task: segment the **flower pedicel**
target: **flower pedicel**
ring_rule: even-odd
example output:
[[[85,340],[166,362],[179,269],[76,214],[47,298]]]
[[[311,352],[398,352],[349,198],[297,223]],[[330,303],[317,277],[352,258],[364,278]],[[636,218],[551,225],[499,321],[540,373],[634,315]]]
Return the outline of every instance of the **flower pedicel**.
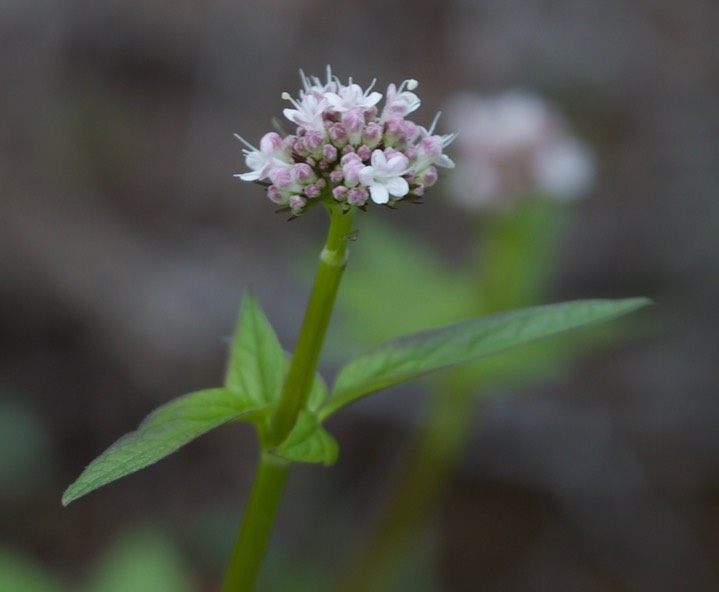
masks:
[[[428,130],[405,117],[420,107],[420,100],[414,92],[418,85],[417,80],[406,80],[399,87],[389,84],[382,110],[378,106],[383,94],[372,90],[374,82],[365,91],[350,79],[345,86],[327,67],[327,82],[301,72],[303,87],[297,100],[283,92],[283,98],[291,102],[292,108],[283,109],[284,116],[297,126],[296,133],[283,136],[275,132],[266,133],[261,139],[259,150],[237,135],[248,148],[244,150],[246,164],[252,171],[236,175],[242,180],[253,181],[266,186],[268,199],[297,216],[319,201],[326,200],[363,208],[370,202],[391,206],[399,200],[412,201],[422,196],[426,187],[433,185],[438,177],[436,166],[454,168],[454,163],[443,151],[455,138],[457,134],[435,135],[434,130],[439,113]]]

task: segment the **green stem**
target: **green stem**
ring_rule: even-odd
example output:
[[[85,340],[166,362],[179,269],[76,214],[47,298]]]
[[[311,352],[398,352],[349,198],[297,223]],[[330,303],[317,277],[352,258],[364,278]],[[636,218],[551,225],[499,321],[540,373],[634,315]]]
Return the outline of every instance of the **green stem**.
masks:
[[[320,354],[348,253],[348,245],[352,232],[354,208],[345,213],[341,204],[332,204],[327,207],[330,215],[330,227],[326,243],[321,253],[319,266],[296,346],[276,414],[273,418],[267,440],[268,449],[279,445],[285,440],[296,423],[299,413],[304,408],[315,375]]]
[[[341,204],[332,203],[327,206],[330,216],[330,226],[326,243],[321,253],[319,266],[296,347],[276,412],[271,422],[269,432],[261,443],[263,449],[248,504],[222,587],[222,592],[253,592],[257,580],[292,463],[272,454],[271,450],[281,444],[293,429],[300,412],[305,406],[317,368],[319,357],[348,253],[348,243],[351,237],[354,208],[345,213]]]
[[[269,541],[275,519],[290,471],[291,463],[267,452],[262,452],[243,522],[238,535],[227,572],[222,587],[222,592],[251,592],[255,586]]]
[[[470,411],[473,393],[466,384],[461,386],[457,383],[462,377],[453,372],[445,376],[437,386],[438,396],[431,398],[428,413],[429,421],[419,433],[409,455],[402,464],[406,468],[400,475],[384,504],[378,513],[376,527],[371,537],[352,558],[350,568],[341,580],[344,592],[376,592],[395,589],[396,576],[409,551],[421,538],[421,531],[426,519],[440,495],[455,465],[456,460],[468,436],[472,415]]]

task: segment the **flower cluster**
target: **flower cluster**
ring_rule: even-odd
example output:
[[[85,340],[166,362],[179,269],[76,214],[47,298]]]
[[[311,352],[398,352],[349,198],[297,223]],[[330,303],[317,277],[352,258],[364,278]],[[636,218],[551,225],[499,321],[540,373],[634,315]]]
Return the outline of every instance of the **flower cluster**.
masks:
[[[297,126],[295,133],[283,136],[275,132],[268,133],[261,138],[259,150],[237,136],[248,147],[244,151],[246,164],[252,171],[235,176],[246,181],[253,181],[265,186],[270,200],[297,215],[318,201],[331,200],[350,206],[364,207],[369,202],[390,205],[401,199],[410,200],[421,197],[426,187],[433,185],[438,177],[436,166],[453,168],[454,163],[443,151],[456,135],[434,135],[437,116],[429,130],[405,118],[419,107],[421,101],[414,92],[418,82],[409,79],[400,85],[389,84],[382,109],[377,106],[383,94],[372,90],[374,83],[365,91],[351,80],[343,85],[328,67],[326,81],[301,73],[303,88],[296,100],[287,93],[281,95],[293,105],[283,111],[284,116]]]
[[[469,94],[460,95],[450,102],[447,111],[451,125],[462,125],[462,132],[456,145],[458,169],[450,181],[450,192],[458,202],[471,209],[508,209],[521,200],[531,196],[542,195],[552,199],[567,201],[578,197],[592,185],[594,174],[593,158],[587,148],[572,136],[561,114],[536,95],[520,92],[509,92],[493,97],[485,97]]]

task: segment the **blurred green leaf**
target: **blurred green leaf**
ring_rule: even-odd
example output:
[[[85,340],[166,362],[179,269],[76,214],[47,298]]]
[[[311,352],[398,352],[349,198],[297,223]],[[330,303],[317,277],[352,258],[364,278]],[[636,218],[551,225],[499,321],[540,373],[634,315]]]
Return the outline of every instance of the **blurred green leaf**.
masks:
[[[69,486],[63,496],[62,501],[65,505],[110,482],[125,476],[154,463],[174,452],[182,446],[205,433],[229,421],[238,419],[254,411],[259,411],[256,403],[224,388],[198,391],[178,398],[160,407],[147,416],[136,430],[122,437],[89,465],[74,483]]]
[[[643,297],[621,300],[590,300],[535,307],[482,317],[403,337],[389,342],[355,359],[345,366],[337,376],[329,403],[321,412],[321,417],[325,418],[341,408],[364,396],[438,369],[474,360],[560,333],[613,318],[645,306],[649,301]]]
[[[12,550],[0,548],[0,591],[5,592],[61,592],[66,589],[42,566],[25,556]]]
[[[362,230],[357,248],[352,250],[347,272],[344,276],[338,302],[337,319],[332,325],[326,353],[344,360],[349,349],[356,345],[380,342],[408,332],[421,330],[455,321],[459,313],[472,314],[476,309],[473,277],[451,267],[425,242],[416,237],[404,235],[394,226],[384,225],[368,219]],[[356,349],[349,354],[361,352]]]
[[[45,427],[40,416],[24,401],[17,394],[4,392],[0,387],[0,501],[20,499],[33,495],[47,486],[47,482],[53,471],[53,449]]]
[[[196,589],[192,582],[192,574],[186,565],[186,561],[171,540],[162,534],[149,529],[141,529],[126,534],[117,541],[100,563],[89,587],[89,592],[192,592]]]

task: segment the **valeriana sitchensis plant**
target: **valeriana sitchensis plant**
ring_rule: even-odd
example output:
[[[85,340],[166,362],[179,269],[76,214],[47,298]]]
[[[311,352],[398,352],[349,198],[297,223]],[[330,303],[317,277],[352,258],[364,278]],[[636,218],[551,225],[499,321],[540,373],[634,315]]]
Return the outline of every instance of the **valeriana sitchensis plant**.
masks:
[[[228,367],[223,386],[190,393],[163,405],[149,414],[136,430],[123,437],[91,463],[63,495],[66,504],[114,480],[156,462],[206,432],[228,422],[247,422],[256,428],[260,450],[256,475],[222,587],[223,592],[254,590],[291,466],[297,462],[332,464],[338,456],[338,444],[322,425],[328,418],[358,399],[421,375],[632,311],[647,303],[640,298],[617,301],[597,300],[553,305],[477,318],[392,340],[348,362],[340,370],[329,388],[316,369],[342,274],[348,262],[348,246],[358,237],[354,227],[356,211],[416,201],[437,179],[437,167],[453,168],[453,161],[443,152],[455,136],[434,134],[435,122],[427,129],[406,118],[420,106],[415,80],[388,86],[381,109],[382,93],[333,77],[328,68],[326,80],[301,75],[303,86],[297,98],[282,94],[292,104],[283,113],[297,127],[293,134],[268,133],[261,139],[259,149],[245,142],[245,161],[250,171],[238,176],[263,186],[269,199],[295,218],[318,206],[329,214],[329,227],[297,342],[291,354],[284,351],[268,321],[251,295],[245,296],[230,351]],[[398,302],[387,301],[387,306],[402,306]]]

